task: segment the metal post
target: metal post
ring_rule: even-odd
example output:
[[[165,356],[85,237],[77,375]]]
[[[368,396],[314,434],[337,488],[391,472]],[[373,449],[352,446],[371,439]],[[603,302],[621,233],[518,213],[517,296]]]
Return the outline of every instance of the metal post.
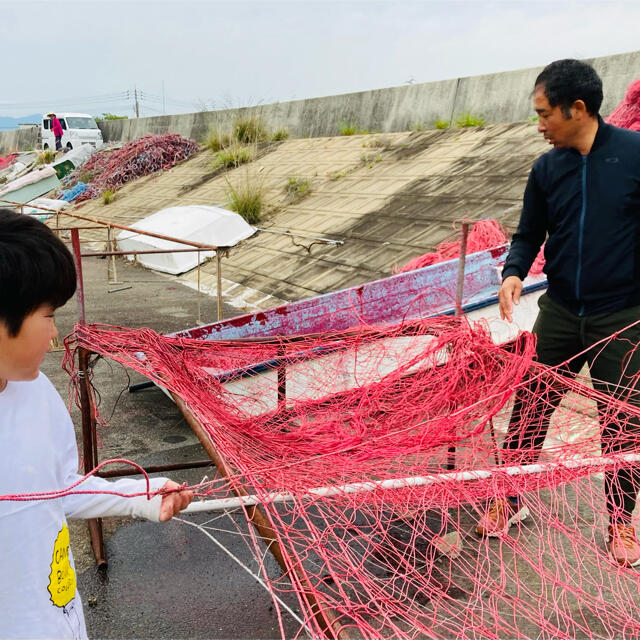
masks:
[[[466,260],[466,254],[469,223],[463,221],[461,232],[460,250],[458,264],[455,315],[457,316],[462,315],[462,305],[464,286],[464,280]],[[448,448],[447,461],[447,469],[451,471],[456,468],[456,446],[453,445]]]
[[[107,259],[107,279],[109,283],[117,284],[116,257],[113,255]],[[107,247],[109,251],[114,252],[116,249],[116,241],[113,237],[112,231],[112,227],[109,225],[107,229]]]
[[[83,282],[82,261],[79,235],[79,231],[76,229],[72,229],[71,232],[72,247],[75,259],[77,276],[77,289],[76,293],[78,312],[78,322],[81,324],[85,324],[85,302]]]
[[[223,319],[223,312],[222,289],[222,284],[221,263],[222,257],[220,249],[216,250],[217,270],[217,320],[219,321]]]
[[[200,257],[200,250],[197,253],[197,324],[201,324],[201,280]]]
[[[286,361],[285,363],[286,347],[282,342],[277,349],[277,354],[278,366],[277,370],[278,388],[278,410],[286,409]]]
[[[462,301],[463,297],[464,281],[466,258],[466,253],[469,223],[465,222],[462,225],[459,260],[458,265],[457,285],[456,296],[456,304],[455,315],[462,315]]]
[[[80,396],[80,405],[82,420],[83,448],[83,464],[85,475],[97,466],[97,439],[95,415],[90,388],[88,373],[89,351],[81,347],[78,350],[78,376]],[[101,519],[88,519],[88,525],[92,547],[98,568],[106,570],[107,564]]]

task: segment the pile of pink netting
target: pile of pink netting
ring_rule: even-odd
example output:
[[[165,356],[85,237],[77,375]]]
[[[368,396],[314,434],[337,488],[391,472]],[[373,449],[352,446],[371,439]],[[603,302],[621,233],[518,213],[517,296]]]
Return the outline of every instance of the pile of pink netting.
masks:
[[[562,369],[548,369],[534,362],[535,338],[526,332],[507,345],[495,345],[486,324],[470,324],[466,317],[440,317],[390,326],[360,326],[346,332],[222,342],[162,337],[153,332],[98,325],[76,327],[75,343],[136,370],[180,396],[202,425],[230,474],[196,487],[207,498],[223,498],[239,488],[257,497],[281,547],[288,569],[282,576],[267,568],[265,546],[248,525],[249,508],[236,508],[247,517],[246,541],[273,595],[294,592],[302,612],[301,636],[387,638],[640,638],[640,572],[614,564],[605,551],[607,511],[603,494],[603,471],[628,470],[637,464],[637,436],[629,435],[631,422],[640,418],[634,378],[621,376],[621,387],[607,395],[595,390],[588,377],[567,378]],[[539,460],[515,448],[506,461],[502,448],[515,390],[527,383],[529,398],[544,406],[560,393],[567,393],[553,419]],[[531,517],[506,535],[484,539],[475,534],[475,524],[490,499],[515,494],[530,511]],[[307,596],[312,595],[326,613],[324,626]],[[601,436],[598,424],[598,401],[607,436]],[[532,419],[524,409],[518,421],[523,429]],[[639,345],[625,342],[632,356]],[[623,454],[612,444],[624,442]]]
[[[502,226],[494,219],[477,221],[470,229],[467,240],[466,255],[486,249],[502,245],[507,242],[508,237]],[[435,252],[424,254],[411,260],[403,266],[394,270],[394,273],[403,273],[456,258],[460,255],[460,240],[443,241],[437,245]]]
[[[91,181],[87,189],[76,198],[76,203],[95,198],[108,189],[114,191],[130,181],[162,170],[166,170],[195,153],[199,148],[198,144],[177,134],[149,134],[128,143],[116,150],[106,150],[95,153],[71,178],[80,178],[81,174],[91,174]]]
[[[631,83],[628,88],[624,99],[608,117],[607,122],[616,126],[633,130],[640,131],[640,78]]]
[[[496,219],[486,219],[474,223],[468,234],[466,250],[467,255],[506,244],[508,240],[508,234]],[[446,240],[437,245],[435,252],[427,253],[412,259],[402,267],[393,269],[393,273],[403,273],[458,258],[460,254],[461,240]],[[543,272],[545,261],[542,247],[529,272],[532,275],[537,275]]]

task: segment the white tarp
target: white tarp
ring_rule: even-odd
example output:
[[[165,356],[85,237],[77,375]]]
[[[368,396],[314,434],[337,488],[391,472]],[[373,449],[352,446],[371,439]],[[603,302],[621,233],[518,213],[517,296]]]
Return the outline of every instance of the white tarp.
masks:
[[[82,144],[79,146],[74,148],[66,153],[61,157],[61,161],[71,161],[76,169],[85,164],[90,157],[96,152],[96,148],[92,145],[88,144]]]
[[[31,172],[5,184],[0,190],[0,196],[3,196],[28,185],[37,183],[47,178],[55,177],[56,175],[55,171],[52,166],[46,165],[31,171]],[[52,187],[48,187],[45,192],[50,190]]]
[[[160,211],[130,226],[134,228],[176,238],[222,247],[230,247],[254,234],[256,230],[252,227],[237,213],[216,206],[195,205],[171,207]],[[137,260],[143,265],[154,270],[172,274],[180,274],[195,268],[198,263],[198,252],[168,253],[140,255]],[[133,233],[129,231],[121,231],[117,239],[120,250],[187,249],[187,246],[175,242]],[[200,251],[200,262],[214,256],[216,252]]]

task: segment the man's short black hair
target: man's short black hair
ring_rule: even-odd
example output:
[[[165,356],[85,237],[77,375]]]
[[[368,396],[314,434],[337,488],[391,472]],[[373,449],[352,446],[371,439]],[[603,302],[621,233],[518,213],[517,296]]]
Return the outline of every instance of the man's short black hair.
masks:
[[[50,304],[54,309],[63,306],[74,294],[76,287],[76,271],[73,257],[62,241],[45,225],[32,216],[16,213],[7,209],[0,209],[0,322],[4,323],[10,336],[17,336],[25,318],[44,304]]]
[[[574,59],[563,59],[549,63],[539,75],[535,82],[535,89],[542,87],[551,107],[560,106],[566,118],[571,117],[570,108],[576,100],[583,100],[590,115],[595,117],[599,114],[599,110],[603,100],[602,82],[596,71],[587,63]]]

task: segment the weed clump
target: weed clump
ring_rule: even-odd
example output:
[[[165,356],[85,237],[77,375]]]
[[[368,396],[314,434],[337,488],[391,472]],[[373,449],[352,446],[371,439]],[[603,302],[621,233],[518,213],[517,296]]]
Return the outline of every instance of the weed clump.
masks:
[[[249,224],[257,224],[261,219],[265,203],[263,187],[259,182],[250,182],[248,175],[243,183],[236,186],[227,181],[228,186],[226,195],[230,209],[242,216]]]
[[[280,128],[273,133],[271,139],[273,141],[282,141],[287,140],[290,136],[290,134],[288,130],[284,128]]]
[[[356,125],[347,121],[341,121],[338,125],[340,135],[347,136],[355,135],[359,131]]]
[[[222,149],[215,154],[213,161],[213,170],[221,168],[227,169],[233,168],[245,163],[253,161],[255,158],[255,149],[251,147],[243,146],[236,144]]]
[[[484,119],[478,116],[476,116],[468,112],[466,112],[456,117],[456,125],[461,128],[470,127],[478,127],[483,126],[486,124]]]
[[[376,136],[370,140],[367,140],[362,143],[362,148],[376,148],[383,147],[387,146],[388,142],[386,138]]]
[[[254,117],[240,118],[233,123],[233,136],[238,143],[245,144],[251,144],[266,141],[268,138],[267,130],[263,121],[260,117],[252,116]]]
[[[211,129],[204,143],[204,146],[213,152],[216,153],[231,145],[231,134],[215,129]]]
[[[361,156],[361,163],[369,166],[367,167],[372,168],[375,163],[382,161],[382,154],[366,153]]]
[[[44,164],[49,164],[55,160],[56,156],[56,152],[52,150],[46,150],[37,156],[35,161],[35,165],[38,166]]]
[[[449,120],[436,119],[435,124],[436,129],[443,130],[449,128],[450,124]]]
[[[111,203],[115,198],[115,193],[114,191],[110,189],[106,189],[101,195],[102,200],[103,204],[107,205]]]
[[[287,195],[287,200],[291,203],[298,202],[309,195],[311,192],[310,183],[309,179],[294,176],[290,176],[284,189]]]

